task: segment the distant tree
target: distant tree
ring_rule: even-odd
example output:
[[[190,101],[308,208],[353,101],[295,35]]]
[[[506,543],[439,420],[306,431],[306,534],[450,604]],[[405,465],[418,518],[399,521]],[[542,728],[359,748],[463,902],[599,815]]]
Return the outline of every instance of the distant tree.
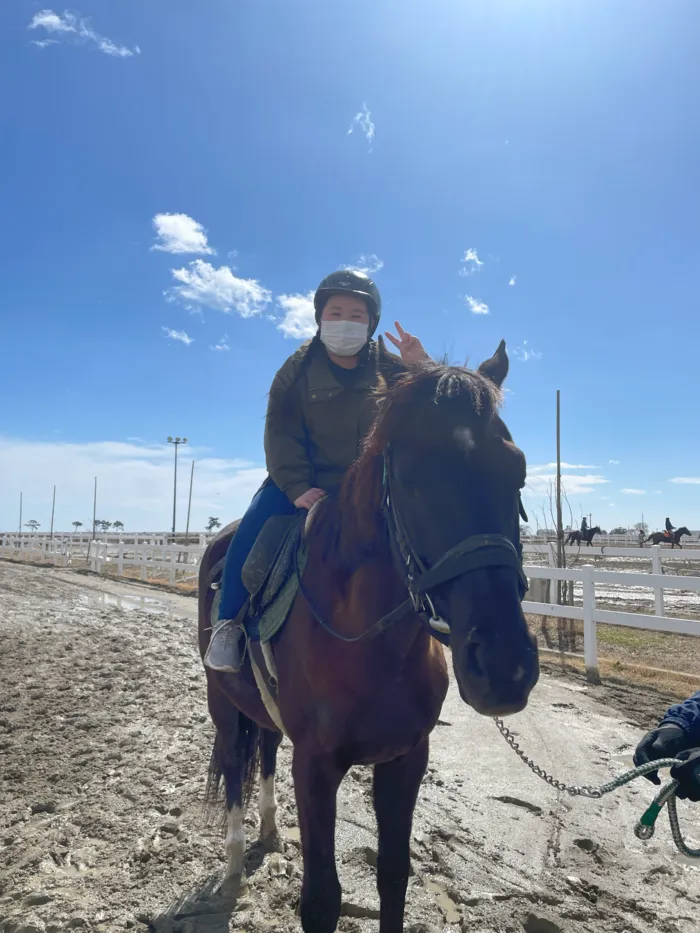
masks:
[[[112,524],[108,521],[102,520],[95,520],[94,524],[95,530],[99,530],[103,532],[108,531]]]
[[[120,521],[114,521],[113,524],[114,529],[120,532],[124,529],[124,524]]]
[[[77,532],[79,528],[83,526],[83,523],[79,521],[78,521],[71,522],[75,529],[75,532]]]
[[[209,517],[208,521],[205,527],[208,532],[210,532],[217,528],[221,528],[221,523],[217,517]]]
[[[32,532],[36,532],[40,526],[40,523],[35,520],[30,520],[25,523],[25,527],[29,527]]]
[[[637,533],[642,532],[646,536],[649,532],[649,528],[646,522],[638,522],[633,526],[632,531]]]
[[[527,524],[520,525],[520,534],[523,536],[532,536],[532,531],[531,526]]]
[[[616,527],[611,530],[610,534],[617,535],[623,535],[628,534],[628,529],[624,527],[620,526],[621,527]]]

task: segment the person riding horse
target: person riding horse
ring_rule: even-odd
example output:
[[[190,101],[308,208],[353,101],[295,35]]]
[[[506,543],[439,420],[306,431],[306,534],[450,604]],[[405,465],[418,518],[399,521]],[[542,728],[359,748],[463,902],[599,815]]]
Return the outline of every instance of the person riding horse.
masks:
[[[672,534],[675,529],[675,527],[671,522],[669,517],[666,517],[665,522],[665,535],[667,538],[671,538]]]
[[[204,661],[211,670],[233,671],[235,621],[249,596],[241,578],[244,562],[267,519],[275,515],[293,514],[296,509],[308,509],[339,485],[347,469],[355,461],[376,414],[377,388],[383,383],[377,343],[372,339],[381,319],[381,298],[377,286],[366,274],[352,270],[341,270],[324,277],[314,296],[315,319],[319,328],[314,338],[288,358],[274,378],[269,396],[264,442],[268,475],[253,499],[230,544],[225,560],[219,613]],[[386,333],[406,363],[430,360],[419,339],[407,332],[396,322],[398,338]]]
[[[588,525],[587,521],[585,517],[583,517],[581,523],[580,530],[582,538],[586,536],[585,535],[588,530]]]

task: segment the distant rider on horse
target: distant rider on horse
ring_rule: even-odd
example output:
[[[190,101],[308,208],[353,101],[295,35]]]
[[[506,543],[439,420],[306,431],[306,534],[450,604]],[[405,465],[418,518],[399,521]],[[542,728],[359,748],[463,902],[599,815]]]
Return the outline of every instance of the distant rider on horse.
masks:
[[[367,275],[353,270],[341,270],[324,277],[314,296],[315,319],[319,329],[313,339],[291,355],[276,374],[270,391],[264,436],[268,476],[256,494],[230,544],[225,561],[219,612],[204,663],[213,670],[230,671],[235,646],[234,624],[248,597],[241,575],[245,560],[268,518],[310,508],[332,490],[339,488],[344,474],[357,457],[376,414],[377,388],[383,383],[378,344],[372,339],[381,317],[381,298],[376,285]],[[405,362],[421,362],[429,359],[419,339],[404,331],[397,321],[398,337],[386,334]]]
[[[665,535],[667,538],[671,538],[672,534],[675,529],[671,522],[669,517],[666,517],[665,522]]]
[[[581,522],[580,531],[582,539],[585,539],[588,529],[588,525],[587,521],[585,517],[583,517]]]

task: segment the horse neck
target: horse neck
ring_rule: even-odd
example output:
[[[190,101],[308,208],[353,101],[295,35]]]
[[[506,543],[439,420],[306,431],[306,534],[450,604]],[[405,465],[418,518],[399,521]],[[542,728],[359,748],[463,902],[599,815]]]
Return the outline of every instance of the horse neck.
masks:
[[[365,466],[360,462],[347,476],[338,494],[324,500],[324,507],[313,520],[309,532],[309,553],[308,560],[309,578],[343,634],[360,634],[407,599],[408,591],[395,566],[391,550],[385,516],[382,509],[383,489],[381,468]],[[415,625],[407,624],[408,618],[391,627],[405,641],[407,632],[415,634],[423,628],[415,616]]]

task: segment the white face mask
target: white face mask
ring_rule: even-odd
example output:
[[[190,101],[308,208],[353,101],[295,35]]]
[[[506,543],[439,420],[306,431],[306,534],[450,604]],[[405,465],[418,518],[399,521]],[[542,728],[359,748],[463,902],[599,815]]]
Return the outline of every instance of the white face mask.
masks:
[[[320,338],[322,342],[330,352],[341,357],[350,357],[356,355],[364,347],[368,340],[369,324],[352,321],[326,321],[321,321]]]

